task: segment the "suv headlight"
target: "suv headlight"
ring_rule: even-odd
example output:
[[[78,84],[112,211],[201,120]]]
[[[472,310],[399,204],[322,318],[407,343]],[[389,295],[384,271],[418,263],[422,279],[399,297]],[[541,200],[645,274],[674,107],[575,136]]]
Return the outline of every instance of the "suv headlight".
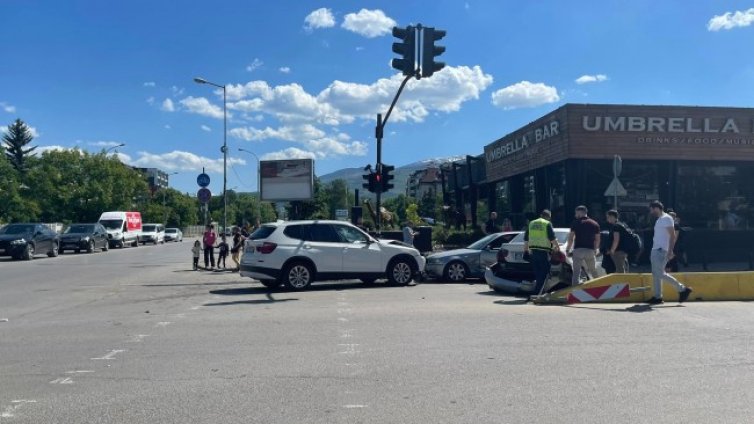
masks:
[[[22,239],[19,239],[11,241],[10,245],[22,245],[27,243],[25,239],[24,238],[20,238]]]

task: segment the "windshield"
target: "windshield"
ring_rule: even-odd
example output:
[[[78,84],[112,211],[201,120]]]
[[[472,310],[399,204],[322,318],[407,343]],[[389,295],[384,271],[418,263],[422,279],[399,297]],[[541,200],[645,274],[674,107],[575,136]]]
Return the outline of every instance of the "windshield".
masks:
[[[555,229],[554,232],[559,244],[562,245],[567,243],[568,233],[569,235],[569,229]],[[510,243],[524,243],[525,232],[519,234],[513,239],[512,239]]]
[[[122,228],[123,222],[124,221],[120,220],[115,219],[113,220],[102,220],[98,221],[107,229],[112,230],[119,230]]]
[[[154,225],[143,225],[142,231],[145,232],[155,232],[156,230],[156,226]]]
[[[8,235],[17,234],[23,234],[32,233],[34,229],[34,225],[9,225],[4,228],[0,230],[0,234],[10,234]]]
[[[93,232],[95,226],[91,225],[72,225],[67,228],[65,232],[66,234],[75,233],[89,233]]]
[[[476,250],[481,250],[491,242],[497,238],[499,234],[490,234],[477,241],[473,243],[466,248]]]

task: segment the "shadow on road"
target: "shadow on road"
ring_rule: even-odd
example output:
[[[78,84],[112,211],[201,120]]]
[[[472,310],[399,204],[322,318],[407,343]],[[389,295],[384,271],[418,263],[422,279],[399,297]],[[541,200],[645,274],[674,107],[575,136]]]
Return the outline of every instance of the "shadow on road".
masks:
[[[374,289],[401,288],[406,286],[397,286],[384,283],[368,284],[360,282],[347,282],[343,283],[330,283],[316,284],[312,285],[302,292],[334,291],[351,290],[357,289],[361,290]],[[263,294],[281,292],[281,293],[290,292],[282,286],[278,288],[256,287],[247,287],[227,289],[212,290],[209,294],[222,295],[244,295]]]
[[[141,284],[142,287],[180,287],[184,286],[188,287],[197,286],[195,287],[204,286],[217,286],[232,285],[236,285],[241,284],[237,281],[228,281],[224,282],[210,282],[188,283],[169,283],[147,284]]]
[[[653,306],[648,304],[636,304],[629,307],[623,308],[604,308],[587,305],[561,305],[563,306],[576,309],[595,310],[599,311],[620,312],[640,313],[651,312],[655,309],[685,307],[681,304],[671,305],[657,305]]]
[[[205,304],[202,306],[225,306],[245,304],[252,304],[250,305],[259,304],[267,304],[278,303],[282,302],[295,301],[300,300],[296,298],[276,299],[269,293],[266,294],[266,299],[258,299],[235,301],[224,302],[210,303]]]

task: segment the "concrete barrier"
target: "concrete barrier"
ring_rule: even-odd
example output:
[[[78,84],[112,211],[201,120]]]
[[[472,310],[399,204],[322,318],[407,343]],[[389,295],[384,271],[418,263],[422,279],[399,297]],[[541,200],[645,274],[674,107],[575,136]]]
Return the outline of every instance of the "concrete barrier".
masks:
[[[687,301],[747,301],[754,300],[754,272],[707,272],[703,273],[677,273],[673,275],[684,284],[693,288],[693,292]],[[583,284],[554,292],[535,300],[535,303],[546,304],[564,304],[568,295],[571,291],[592,287],[596,287],[622,283],[628,283],[632,294],[628,297],[599,301],[599,303],[643,303],[653,296],[652,274],[611,274],[596,279]],[[678,293],[672,285],[663,282],[663,297],[665,301],[678,302]]]

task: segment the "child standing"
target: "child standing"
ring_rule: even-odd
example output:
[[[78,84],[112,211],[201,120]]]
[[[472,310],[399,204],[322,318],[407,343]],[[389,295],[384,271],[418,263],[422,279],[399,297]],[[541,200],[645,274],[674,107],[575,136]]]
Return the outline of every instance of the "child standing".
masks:
[[[197,271],[198,267],[198,264],[201,253],[201,245],[199,240],[196,240],[192,248],[193,260],[193,270]]]
[[[223,269],[226,269],[226,259],[228,255],[229,247],[225,236],[222,236],[222,240],[218,247],[219,247],[219,253],[218,260],[217,264],[219,269],[221,262],[222,264]]]

